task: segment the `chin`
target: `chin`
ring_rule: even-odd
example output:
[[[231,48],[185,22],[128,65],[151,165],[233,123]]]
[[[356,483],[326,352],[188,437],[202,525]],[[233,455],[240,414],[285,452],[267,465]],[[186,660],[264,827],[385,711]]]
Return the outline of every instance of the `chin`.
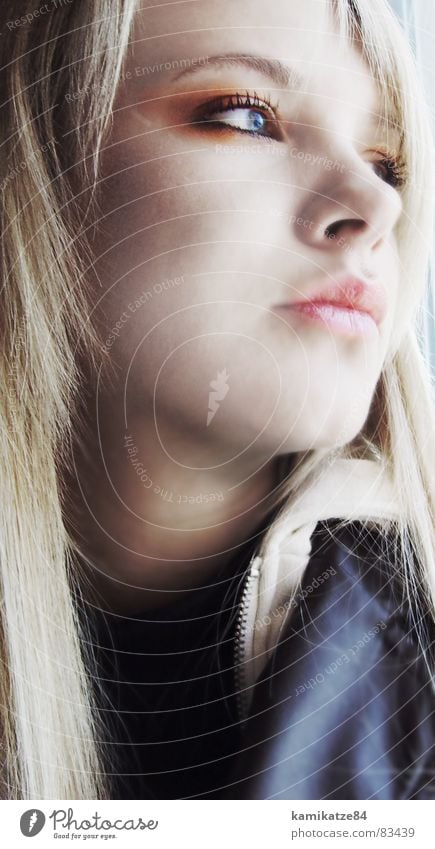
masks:
[[[299,452],[322,449],[336,449],[352,442],[360,433],[366,420],[368,411],[358,415],[354,414],[350,420],[345,418],[351,416],[351,401],[348,410],[344,410],[340,416],[334,417],[333,421],[327,420],[322,423],[321,417],[315,419],[304,427],[304,423],[298,423],[298,434],[294,431],[290,436],[291,446],[288,451]]]

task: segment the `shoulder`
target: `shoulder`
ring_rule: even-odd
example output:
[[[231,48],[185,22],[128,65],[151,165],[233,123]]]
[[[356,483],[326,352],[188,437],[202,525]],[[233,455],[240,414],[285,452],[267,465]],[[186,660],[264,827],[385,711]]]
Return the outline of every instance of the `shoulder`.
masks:
[[[374,526],[367,526],[361,521],[354,521],[345,524],[338,520],[329,520],[318,523],[312,536],[311,554],[301,584],[301,595],[305,598],[311,587],[321,580],[321,588],[312,592],[315,606],[322,605],[325,599],[346,597],[347,606],[358,607],[370,598],[370,610],[364,611],[372,619],[378,613],[385,617],[403,614],[406,608],[401,577],[398,565],[400,558],[397,547],[397,540],[391,531],[387,536]]]
[[[423,595],[420,591],[415,562],[406,562],[396,531],[392,529],[387,532],[383,531],[374,523],[366,523],[359,520],[345,523],[335,519],[318,523],[313,534],[311,554],[302,582],[301,595],[305,597],[310,593],[310,587],[322,581],[320,588],[314,595],[312,608],[316,608],[325,615],[331,606],[339,602],[345,606],[340,622],[341,626],[357,630],[357,625],[379,625],[385,633],[385,641],[393,634],[402,638],[395,643],[398,653],[408,652],[417,655],[426,651],[428,656],[432,654],[435,646],[435,628],[434,617],[428,609]]]
[[[335,799],[435,799],[435,697],[431,677],[415,635],[397,569],[397,548],[393,537],[387,541],[375,527],[370,531],[359,521],[344,526],[338,520],[319,523],[313,535],[312,553],[301,584],[298,603],[280,636],[279,642],[255,687],[245,735],[246,750],[245,761],[240,764],[243,798]]]

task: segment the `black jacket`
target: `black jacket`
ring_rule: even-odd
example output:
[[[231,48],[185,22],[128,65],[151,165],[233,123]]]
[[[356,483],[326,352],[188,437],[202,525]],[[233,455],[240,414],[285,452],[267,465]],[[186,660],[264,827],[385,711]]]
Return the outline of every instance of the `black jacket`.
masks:
[[[303,578],[302,589],[312,586],[314,578],[333,564],[335,575],[314,589],[296,608],[255,687],[249,715],[243,730],[243,742],[224,799],[435,799],[435,691],[415,632],[421,627],[426,636],[424,645],[430,657],[434,647],[434,624],[428,615],[422,617],[423,603],[417,605],[415,624],[388,555],[382,553],[377,532],[364,533],[359,521],[338,530],[338,522],[320,522],[314,534],[312,554]]]
[[[355,521],[343,529],[336,520],[318,522],[312,540],[312,551],[303,577],[299,600],[277,646],[253,688],[253,698],[246,723],[240,713],[234,657],[236,619],[251,557],[258,541],[254,539],[219,580],[172,607],[126,619],[93,611],[100,675],[96,694],[102,699],[102,714],[111,731],[106,734],[107,764],[113,788],[112,798],[128,799],[410,799],[435,799],[435,697],[414,626],[389,554],[381,554],[378,533],[365,534],[361,523]],[[433,621],[421,616],[422,602],[415,612],[418,627],[425,628],[428,654],[435,644]],[[330,578],[322,583],[314,579],[329,569]]]

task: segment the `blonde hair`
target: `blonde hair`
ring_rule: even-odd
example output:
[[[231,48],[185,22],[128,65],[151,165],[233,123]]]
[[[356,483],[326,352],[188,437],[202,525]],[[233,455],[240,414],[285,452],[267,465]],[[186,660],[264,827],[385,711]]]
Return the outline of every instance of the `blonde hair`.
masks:
[[[71,470],[71,439],[82,427],[78,401],[83,385],[82,366],[96,369],[101,358],[101,343],[87,318],[86,265],[93,257],[85,225],[95,202],[100,150],[108,133],[116,88],[124,65],[137,0],[75,0],[12,30],[5,23],[17,19],[17,2],[3,2],[0,10],[4,64],[0,80],[2,99],[0,187],[2,192],[1,378],[2,382],[0,460],[2,498],[0,540],[1,576],[1,725],[3,798],[110,799],[110,783],[104,767],[103,738],[107,731],[99,718],[93,687],[98,677],[93,662],[90,635],[77,613],[73,595],[80,593],[73,543],[64,527],[64,470]],[[403,191],[404,212],[398,226],[402,279],[395,330],[366,424],[352,444],[301,453],[277,493],[277,502],[288,505],[337,457],[378,458],[391,470],[403,510],[397,533],[401,544],[400,569],[411,601],[421,589],[432,618],[435,608],[434,471],[427,459],[434,456],[434,421],[429,374],[415,329],[423,302],[431,233],[433,187],[429,120],[409,49],[385,0],[333,0],[344,35],[361,39],[365,55],[403,129],[403,152],[409,175]],[[32,15],[33,0],[20,2],[20,16]],[[383,533],[389,522],[378,524]]]

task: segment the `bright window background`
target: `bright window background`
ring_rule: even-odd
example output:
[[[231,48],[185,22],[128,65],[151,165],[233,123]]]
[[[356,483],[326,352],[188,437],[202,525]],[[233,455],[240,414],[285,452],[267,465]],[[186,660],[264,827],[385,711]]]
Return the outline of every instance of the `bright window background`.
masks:
[[[390,0],[391,5],[399,16],[415,55],[421,78],[431,110],[434,138],[435,140],[435,0]],[[435,233],[434,231],[430,278],[428,286],[424,324],[422,328],[424,341],[425,353],[432,369],[432,377],[435,385]]]

